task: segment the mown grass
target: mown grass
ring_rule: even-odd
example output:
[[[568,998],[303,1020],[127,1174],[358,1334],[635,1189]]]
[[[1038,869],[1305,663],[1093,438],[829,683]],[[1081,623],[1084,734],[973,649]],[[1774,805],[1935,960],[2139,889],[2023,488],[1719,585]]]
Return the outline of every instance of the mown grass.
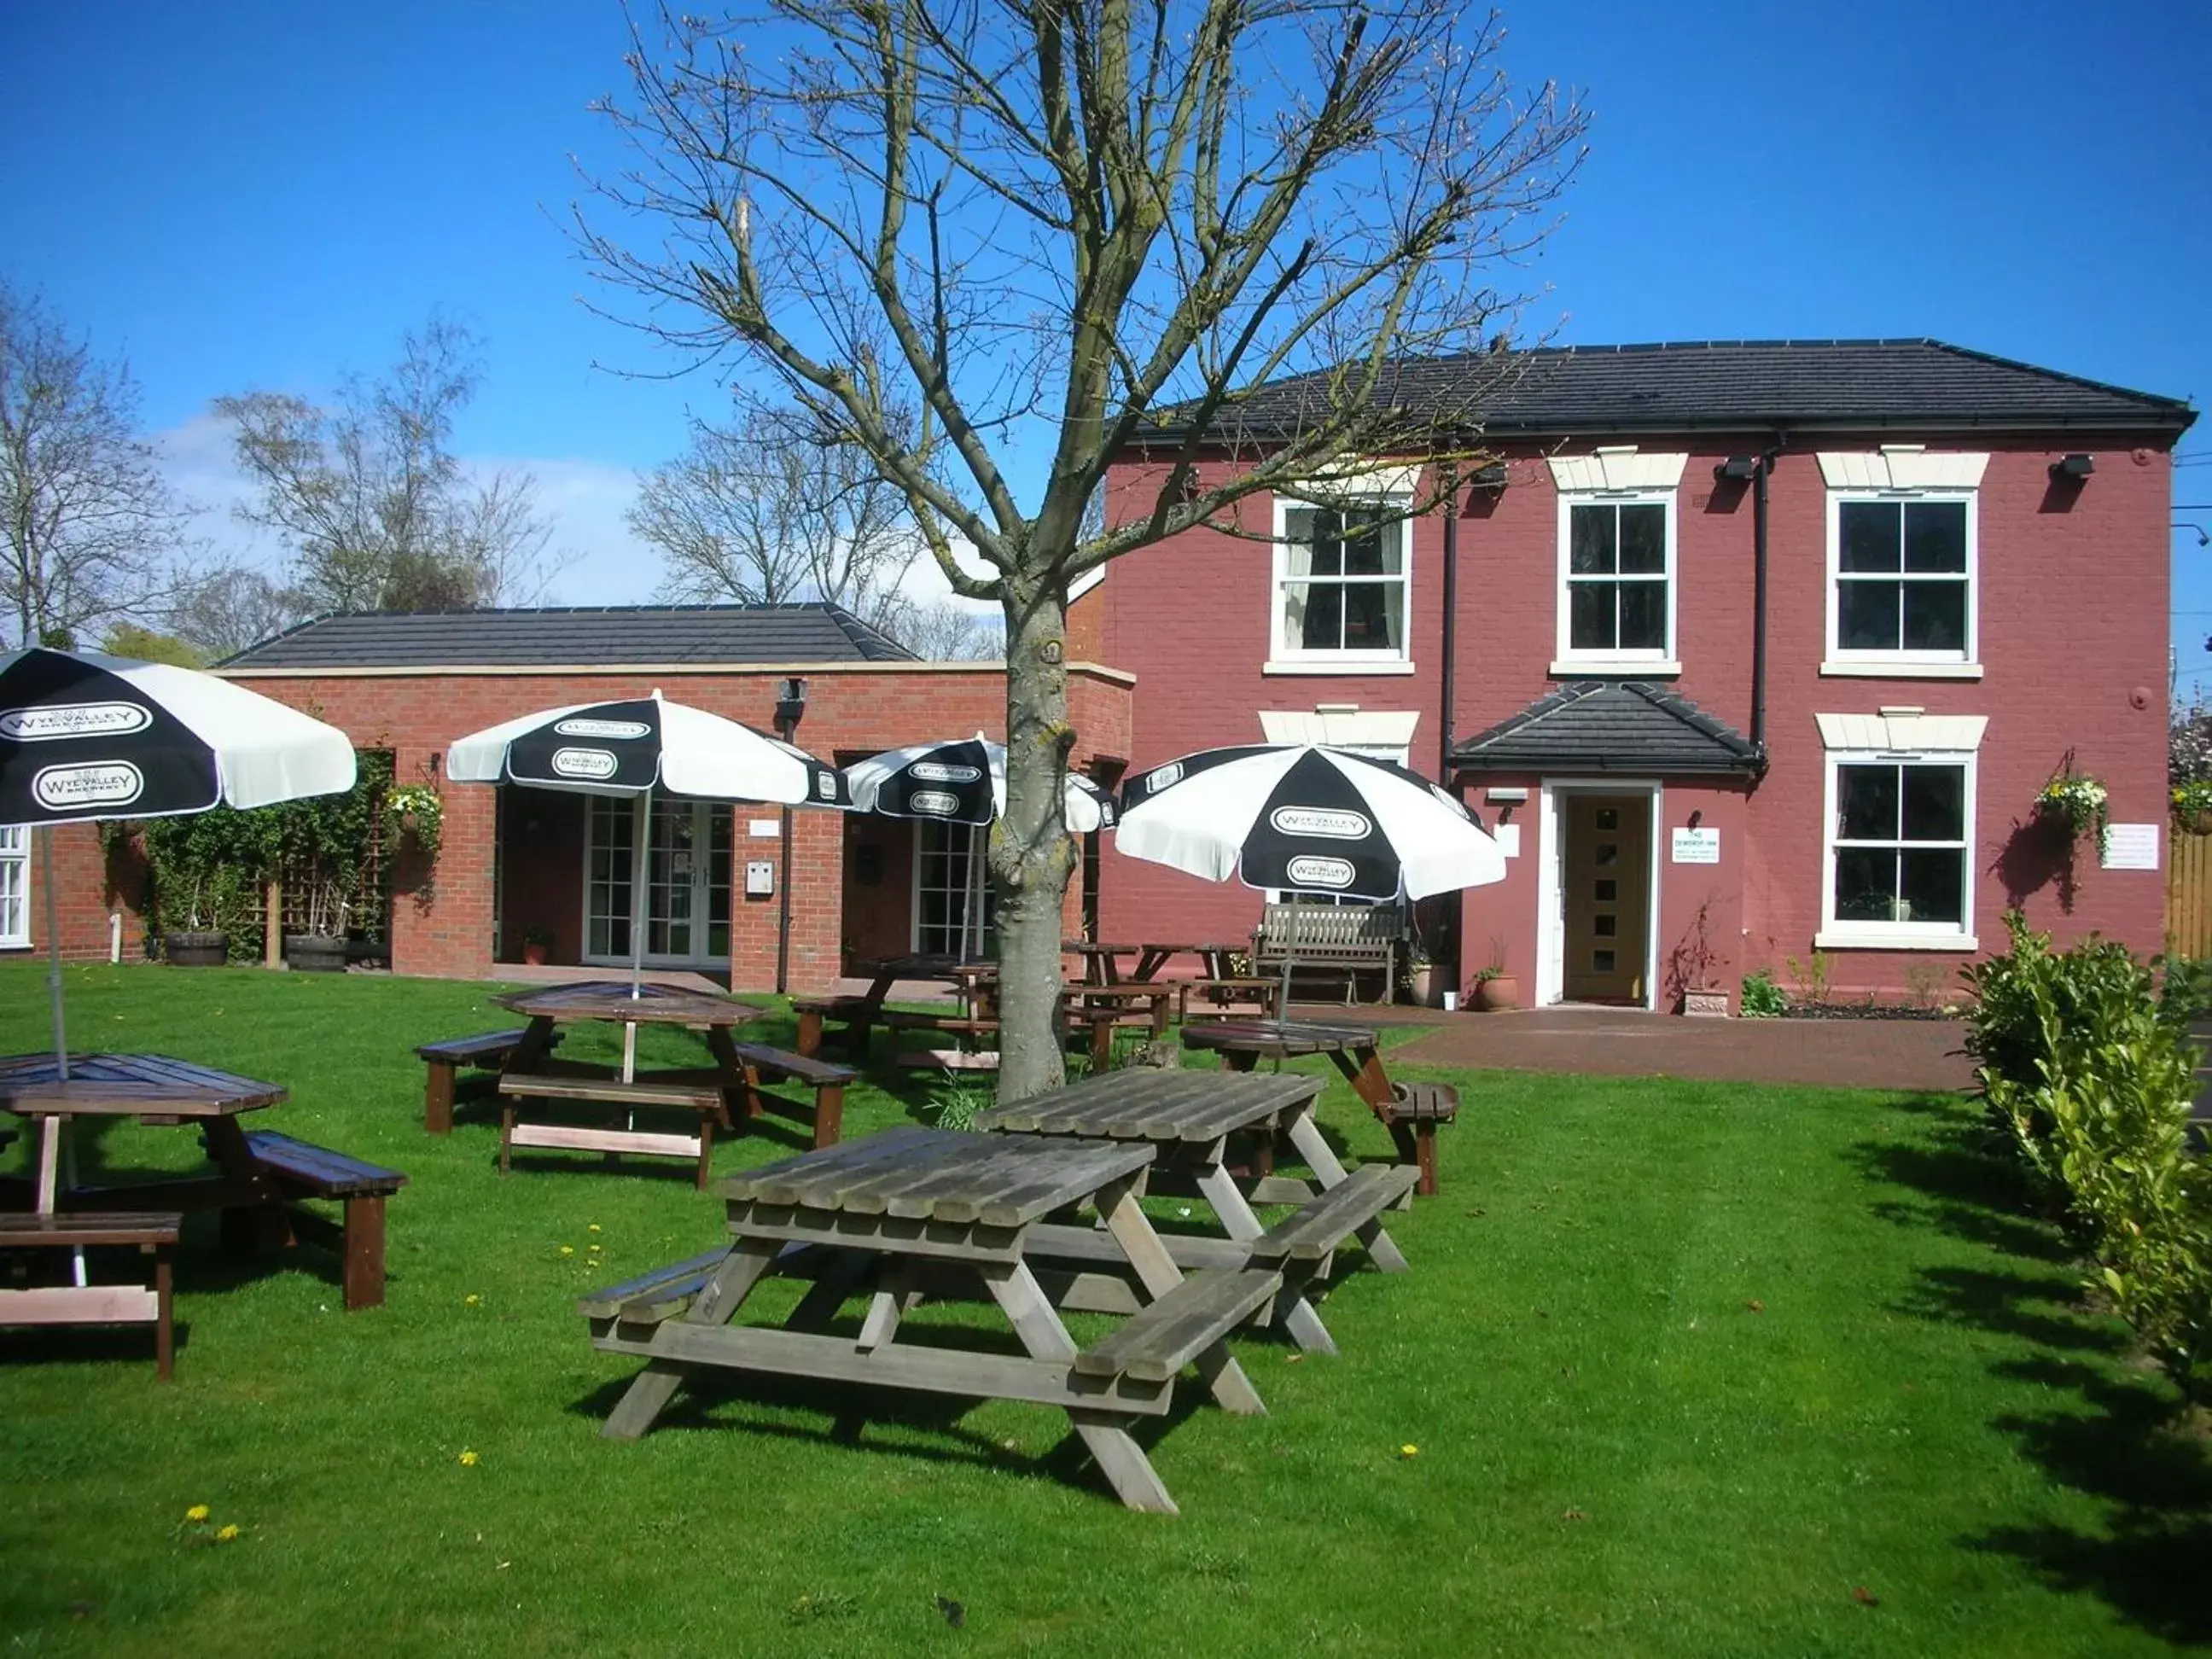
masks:
[[[2024,1219],[1963,1103],[1850,1092],[1505,1073],[1457,1075],[1467,1110],[1443,1139],[1445,1193],[1393,1223],[1413,1274],[1350,1273],[1325,1305],[1341,1357],[1304,1360],[1255,1338],[1237,1344],[1272,1413],[1252,1420],[1196,1406],[1169,1422],[1152,1450],[1182,1516],[1133,1516],[1115,1504],[1048,1410],[952,1402],[863,1417],[851,1395],[733,1388],[683,1402],[641,1443],[605,1443],[598,1429],[635,1364],[590,1349],[574,1295],[710,1245],[720,1216],[682,1168],[547,1155],[502,1182],[481,1103],[443,1140],[422,1133],[415,1042],[495,1024],[482,986],[373,978],[74,967],[67,974],[74,1044],[170,1053],[288,1084],[293,1099],[255,1121],[409,1170],[414,1183],[392,1204],[388,1305],[345,1316],[325,1259],[234,1263],[197,1218],[180,1264],[179,1381],[156,1387],[144,1333],[0,1335],[0,1642],[9,1652],[1054,1653],[2137,1654],[2212,1639],[2204,1447],[2172,1430],[2171,1394],[2126,1359],[2117,1325],[2083,1312],[2054,1235]],[[190,1132],[123,1125],[86,1138],[86,1172],[191,1161]],[[39,1048],[48,1038],[37,969],[0,967],[0,1051]],[[878,1074],[848,1105],[854,1135],[921,1114],[921,1087]],[[1322,1115],[1355,1156],[1382,1156],[1386,1138],[1336,1085]],[[785,1153],[764,1135],[720,1149],[721,1169]]]

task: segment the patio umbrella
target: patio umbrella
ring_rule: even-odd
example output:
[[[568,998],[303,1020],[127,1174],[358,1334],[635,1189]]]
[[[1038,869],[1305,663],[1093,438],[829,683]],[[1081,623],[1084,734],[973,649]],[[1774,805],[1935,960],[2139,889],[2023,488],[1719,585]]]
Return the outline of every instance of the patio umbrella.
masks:
[[[0,654],[0,822],[50,828],[64,823],[198,814],[220,805],[251,808],[349,789],[356,778],[354,750],[343,732],[230,682],[184,668],[96,653],[32,647]],[[52,838],[42,837],[42,874],[51,961],[49,980],[57,1067],[64,1081],[69,1077]]]
[[[1264,744],[1195,752],[1135,777],[1123,787],[1115,843],[1121,852],[1218,882],[1235,875],[1255,889],[1324,895],[1381,902],[1495,883],[1505,874],[1504,855],[1462,803],[1437,785],[1392,762],[1327,746]],[[1282,1006],[1287,1009],[1291,960],[1286,951]]]
[[[854,811],[881,816],[986,826],[1004,812],[1006,790],[1005,747],[978,733],[970,738],[911,745],[879,753],[843,769]],[[1112,794],[1087,777],[1070,772],[1065,781],[1063,817],[1068,830],[1080,834],[1113,826],[1115,807]],[[977,949],[981,948],[981,849],[976,837],[970,837],[967,916],[973,923]],[[969,926],[963,921],[961,953],[964,960],[969,950]]]
[[[591,794],[629,797],[633,805],[632,997],[639,996],[646,921],[647,846],[653,795],[847,808],[852,799],[838,770],[789,744],[720,716],[665,699],[657,689],[648,697],[565,707],[532,713],[454,740],[447,748],[447,775],[457,781],[515,784]],[[625,1036],[624,1078],[629,1079],[635,1064],[635,1026]]]

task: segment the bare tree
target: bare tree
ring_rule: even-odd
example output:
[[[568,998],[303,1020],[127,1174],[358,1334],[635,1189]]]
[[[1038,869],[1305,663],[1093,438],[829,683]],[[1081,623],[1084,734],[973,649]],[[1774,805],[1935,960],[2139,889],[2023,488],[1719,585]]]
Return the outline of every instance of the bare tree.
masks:
[[[1062,897],[1076,852],[1061,823],[1061,778],[1073,744],[1064,660],[1067,584],[1117,555],[1204,524],[1237,528],[1240,502],[1264,492],[1310,490],[1346,465],[1385,457],[1448,461],[1479,452],[1480,408],[1511,363],[1480,349],[1516,303],[1489,279],[1548,229],[1552,204],[1578,156],[1583,116],[1547,85],[1520,95],[1499,67],[1500,25],[1452,0],[765,0],[748,14],[707,21],[662,14],[653,42],[634,33],[632,100],[611,112],[634,142],[634,166],[599,186],[609,206],[579,225],[601,272],[648,302],[636,321],[681,347],[737,355],[900,487],[915,524],[956,593],[1000,603],[1006,629],[1009,792],[989,847],[1002,942],[1001,1094],[1018,1097],[1061,1078],[1055,1019]],[[1114,460],[1141,450],[1154,460],[1136,509],[1088,534],[1083,519]],[[1408,360],[1468,353],[1446,395],[1407,396],[1400,370]],[[1261,423],[1243,415],[1258,387],[1301,375]],[[1451,467],[1423,468],[1415,511],[1439,499]],[[956,541],[974,547],[990,574],[974,578],[953,560]],[[1048,455],[1041,483],[1024,489],[1012,464]]]
[[[902,597],[877,623],[891,637],[927,661],[996,660],[1003,652],[1003,635],[994,620],[952,599],[915,600]]]
[[[896,607],[900,583],[922,550],[907,520],[903,493],[883,480],[865,453],[852,446],[815,442],[788,412],[755,408],[732,430],[695,421],[687,453],[641,480],[638,496],[626,516],[633,532],[660,550],[665,568],[664,592],[674,601],[777,604],[817,600],[840,605],[874,623]]]
[[[219,661],[273,636],[314,613],[305,596],[279,585],[261,571],[240,565],[226,565],[211,571],[192,584],[177,606],[173,618],[176,635],[201,652],[210,661]]]
[[[0,280],[0,520],[4,520],[5,563],[0,566],[0,591],[16,643],[72,642],[99,626],[133,617],[159,617],[174,586],[186,513],[156,468],[154,451],[136,432],[138,390],[125,364],[100,361],[33,296],[26,297]]]
[[[537,598],[550,574],[543,562],[550,527],[536,510],[536,480],[527,473],[502,471],[479,483],[469,480],[451,447],[454,421],[481,385],[481,341],[467,326],[434,315],[422,328],[404,335],[399,361],[377,381],[348,377],[333,409],[324,409],[295,394],[258,392],[216,399],[215,412],[233,423],[235,458],[260,489],[257,501],[234,509],[243,521],[276,532],[292,556],[289,586],[313,612],[463,607]]]

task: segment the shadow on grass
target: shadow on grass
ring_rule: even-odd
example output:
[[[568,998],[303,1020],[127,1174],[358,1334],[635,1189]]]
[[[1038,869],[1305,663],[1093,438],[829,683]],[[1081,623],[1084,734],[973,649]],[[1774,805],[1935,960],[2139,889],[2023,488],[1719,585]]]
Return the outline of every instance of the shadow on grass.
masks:
[[[1972,1326],[2033,1345],[2034,1353],[1996,1361],[1992,1371],[2068,1401],[2050,1413],[2002,1414],[1992,1423],[2057,1481],[2106,1504],[2106,1525],[2094,1532],[2052,1524],[1994,1528],[1966,1545],[2021,1561],[2052,1588],[2095,1595],[2137,1626],[2170,1642],[2212,1642],[2212,1448],[2173,1387],[2134,1357],[2124,1327],[2083,1308],[2081,1269],[2057,1226],[2032,1215],[2033,1194],[2011,1151],[1984,1126],[1969,1099],[1901,1101],[1902,1111],[1935,1122],[1915,1125],[1910,1139],[1862,1143],[1851,1150],[1869,1181],[1917,1195],[1875,1200],[1873,1213],[1901,1226],[1927,1226],[1999,1253],[1991,1267],[1925,1266],[1902,1310],[1918,1317]]]

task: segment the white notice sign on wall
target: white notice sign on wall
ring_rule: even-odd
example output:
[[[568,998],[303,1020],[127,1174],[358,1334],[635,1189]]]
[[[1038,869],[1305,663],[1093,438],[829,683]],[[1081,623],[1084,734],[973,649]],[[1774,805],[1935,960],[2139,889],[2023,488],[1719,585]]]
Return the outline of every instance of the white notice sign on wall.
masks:
[[[2104,868],[2154,871],[2160,868],[2160,826],[2154,823],[2112,823],[2107,828],[2100,862]]]
[[[780,833],[780,820],[772,818],[767,819],[749,819],[748,835],[750,839],[774,839],[778,837]]]
[[[1521,854],[1522,828],[1518,823],[1499,823],[1492,827],[1491,833],[1503,857],[1509,859],[1517,858]]]
[[[1671,861],[1677,864],[1717,864],[1720,860],[1720,831],[1716,828],[1683,828],[1673,829],[1671,839]]]

